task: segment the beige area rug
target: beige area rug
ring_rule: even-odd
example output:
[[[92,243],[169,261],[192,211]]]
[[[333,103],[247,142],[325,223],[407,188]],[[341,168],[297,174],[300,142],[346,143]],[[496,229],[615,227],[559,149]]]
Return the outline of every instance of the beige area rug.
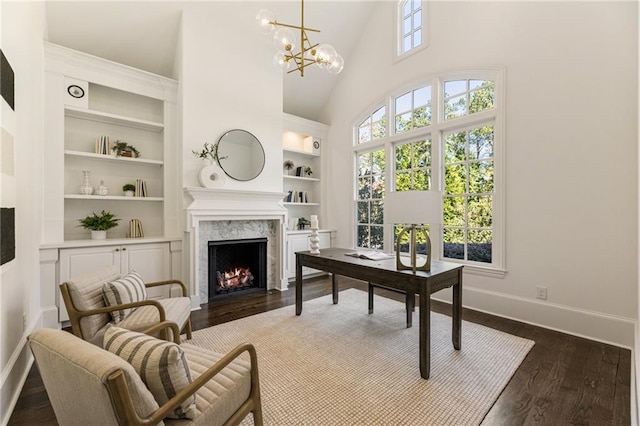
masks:
[[[418,312],[414,313],[414,327],[406,329],[404,304],[376,295],[374,314],[368,315],[367,293],[356,289],[340,292],[338,305],[333,305],[331,295],[304,302],[302,316],[295,316],[295,306],[290,306],[194,332],[192,344],[224,352],[244,341],[252,342],[257,348],[265,425],[476,425],[481,422],[532,346],[534,342],[469,322],[462,322],[462,351],[454,350],[451,341],[451,318],[432,312],[431,375],[429,381],[420,378],[418,356]],[[250,425],[253,421],[249,415],[243,424]]]

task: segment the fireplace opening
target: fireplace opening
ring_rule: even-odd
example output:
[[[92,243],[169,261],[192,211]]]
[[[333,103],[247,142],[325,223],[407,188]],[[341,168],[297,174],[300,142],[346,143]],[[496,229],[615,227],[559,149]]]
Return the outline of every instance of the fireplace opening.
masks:
[[[266,289],[267,277],[267,238],[208,241],[208,256],[209,264],[208,273],[209,301],[221,296],[234,294],[259,289]]]

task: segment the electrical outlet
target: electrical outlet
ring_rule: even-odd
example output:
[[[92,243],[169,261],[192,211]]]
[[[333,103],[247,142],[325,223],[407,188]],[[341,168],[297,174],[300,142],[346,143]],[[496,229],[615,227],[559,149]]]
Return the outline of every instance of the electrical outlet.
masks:
[[[537,286],[536,289],[536,297],[539,299],[547,300],[547,287],[539,286]]]

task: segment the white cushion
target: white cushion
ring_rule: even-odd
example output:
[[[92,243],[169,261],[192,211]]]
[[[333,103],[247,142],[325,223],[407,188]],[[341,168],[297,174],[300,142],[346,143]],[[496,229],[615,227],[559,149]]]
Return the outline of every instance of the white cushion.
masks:
[[[152,337],[141,333],[135,332],[112,326],[107,329],[103,343],[104,349],[116,354],[131,364],[156,400],[158,404],[162,405],[191,383],[191,376],[184,352],[179,345]],[[196,415],[195,394],[188,398],[167,417],[172,418],[184,418],[193,419]]]
[[[102,290],[105,304],[111,306],[141,301],[147,299],[147,292],[143,281],[140,275],[132,270],[129,274],[117,280],[105,283]],[[121,321],[135,309],[133,308],[128,308],[110,312],[112,319],[117,324]]]

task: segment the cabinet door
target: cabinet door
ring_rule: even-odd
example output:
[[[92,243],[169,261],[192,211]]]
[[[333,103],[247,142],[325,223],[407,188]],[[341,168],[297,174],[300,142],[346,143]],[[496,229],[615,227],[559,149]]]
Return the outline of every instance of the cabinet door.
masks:
[[[63,249],[60,250],[60,262],[59,283],[76,278],[102,268],[113,265],[120,269],[120,257],[121,253],[118,246],[106,246],[102,247]],[[59,321],[67,321],[69,317],[60,292],[58,288],[57,297],[57,302],[59,313]]]
[[[134,269],[142,278],[144,282],[153,282],[167,280],[171,278],[171,264],[169,243],[154,243],[152,244],[143,244],[122,246],[121,251],[121,272],[123,275]],[[152,298],[165,297],[169,297],[168,288],[161,287],[148,289],[148,297]]]
[[[291,234],[287,236],[287,279],[295,278],[296,270],[296,262],[295,253],[298,251],[302,251],[309,250],[309,234]],[[308,268],[304,267],[303,270],[303,276],[308,269]]]

